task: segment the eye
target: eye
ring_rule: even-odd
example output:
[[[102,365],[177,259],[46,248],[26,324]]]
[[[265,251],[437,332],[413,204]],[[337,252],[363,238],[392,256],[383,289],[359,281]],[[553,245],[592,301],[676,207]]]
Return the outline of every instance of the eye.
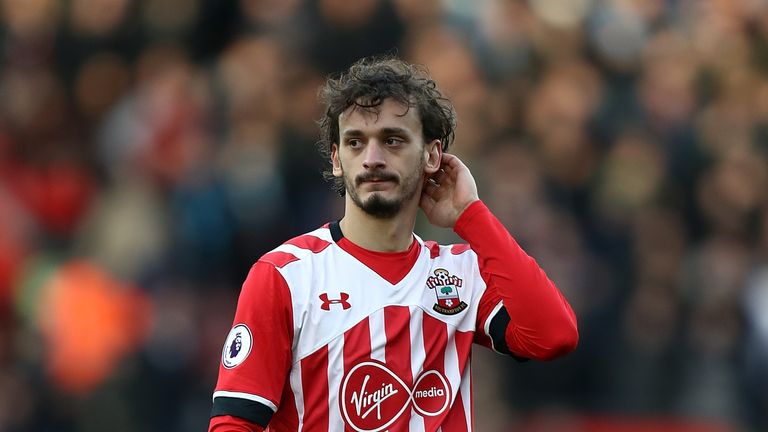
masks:
[[[394,145],[398,145],[403,143],[404,141],[402,138],[398,137],[388,137],[385,141],[386,144],[391,146]]]
[[[354,148],[358,148],[362,145],[361,140],[353,138],[352,139],[348,139],[346,142],[347,146],[354,149]]]

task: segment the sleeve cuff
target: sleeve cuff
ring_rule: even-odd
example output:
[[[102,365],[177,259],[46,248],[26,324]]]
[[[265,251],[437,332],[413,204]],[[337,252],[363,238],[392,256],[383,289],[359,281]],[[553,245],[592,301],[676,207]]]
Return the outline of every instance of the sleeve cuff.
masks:
[[[211,417],[227,415],[244,419],[266,428],[274,413],[272,404],[267,405],[263,402],[239,397],[217,396],[213,400],[213,407],[210,415]]]

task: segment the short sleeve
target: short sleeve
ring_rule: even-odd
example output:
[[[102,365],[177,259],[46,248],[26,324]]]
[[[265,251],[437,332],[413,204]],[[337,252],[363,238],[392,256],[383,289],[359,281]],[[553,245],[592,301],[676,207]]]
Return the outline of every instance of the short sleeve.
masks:
[[[225,341],[221,354],[218,380],[213,397],[212,417],[229,415],[249,420],[265,427],[278,407],[291,365],[293,332],[292,311],[290,291],[283,277],[273,265],[259,260],[252,268],[243,285],[232,327]]]

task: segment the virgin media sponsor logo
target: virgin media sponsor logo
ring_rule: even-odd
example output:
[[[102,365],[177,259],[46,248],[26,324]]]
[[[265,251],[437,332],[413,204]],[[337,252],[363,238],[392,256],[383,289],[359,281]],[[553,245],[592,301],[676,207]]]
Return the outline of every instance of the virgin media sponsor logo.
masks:
[[[403,415],[410,415],[412,409],[421,416],[437,416],[445,412],[451,400],[451,388],[446,378],[436,370],[423,371],[417,378],[412,388],[408,387],[402,379],[380,362],[368,361],[360,363],[347,372],[342,382],[340,400],[344,420],[350,427],[359,432],[378,432],[387,428]]]

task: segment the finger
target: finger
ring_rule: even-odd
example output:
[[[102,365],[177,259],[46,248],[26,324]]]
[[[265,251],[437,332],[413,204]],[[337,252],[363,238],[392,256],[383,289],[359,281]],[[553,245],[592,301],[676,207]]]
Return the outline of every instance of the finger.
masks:
[[[447,174],[451,175],[455,175],[456,170],[457,171],[455,167],[445,164],[446,165],[441,165],[441,167],[440,169]]]
[[[429,187],[427,192],[429,196],[437,202],[443,201],[449,198],[451,194],[452,188],[448,187],[445,185],[437,185],[435,186]]]
[[[442,171],[437,180],[439,185],[444,188],[449,188],[455,186],[456,184],[459,173],[457,170],[448,168]]]
[[[441,166],[446,172],[450,172],[454,170],[460,170],[466,168],[466,166],[457,156],[450,154],[444,153],[443,157],[441,160]]]
[[[450,194],[450,188],[446,187],[442,185],[438,185],[430,182],[427,182],[423,188],[422,195],[427,196],[436,202],[444,201]]]
[[[438,184],[441,184],[445,182],[448,176],[445,170],[441,169],[434,173],[431,177],[431,179]]]
[[[420,206],[422,209],[426,214],[430,214],[436,203],[436,201],[427,194],[423,193],[421,196],[420,201]]]
[[[436,193],[440,186],[431,179],[428,179],[425,183],[423,189],[423,193],[428,194],[426,195],[432,196]]]
[[[454,168],[459,167],[462,163],[458,157],[452,154],[447,153],[443,153],[443,157],[441,160],[441,164],[450,167]]]

